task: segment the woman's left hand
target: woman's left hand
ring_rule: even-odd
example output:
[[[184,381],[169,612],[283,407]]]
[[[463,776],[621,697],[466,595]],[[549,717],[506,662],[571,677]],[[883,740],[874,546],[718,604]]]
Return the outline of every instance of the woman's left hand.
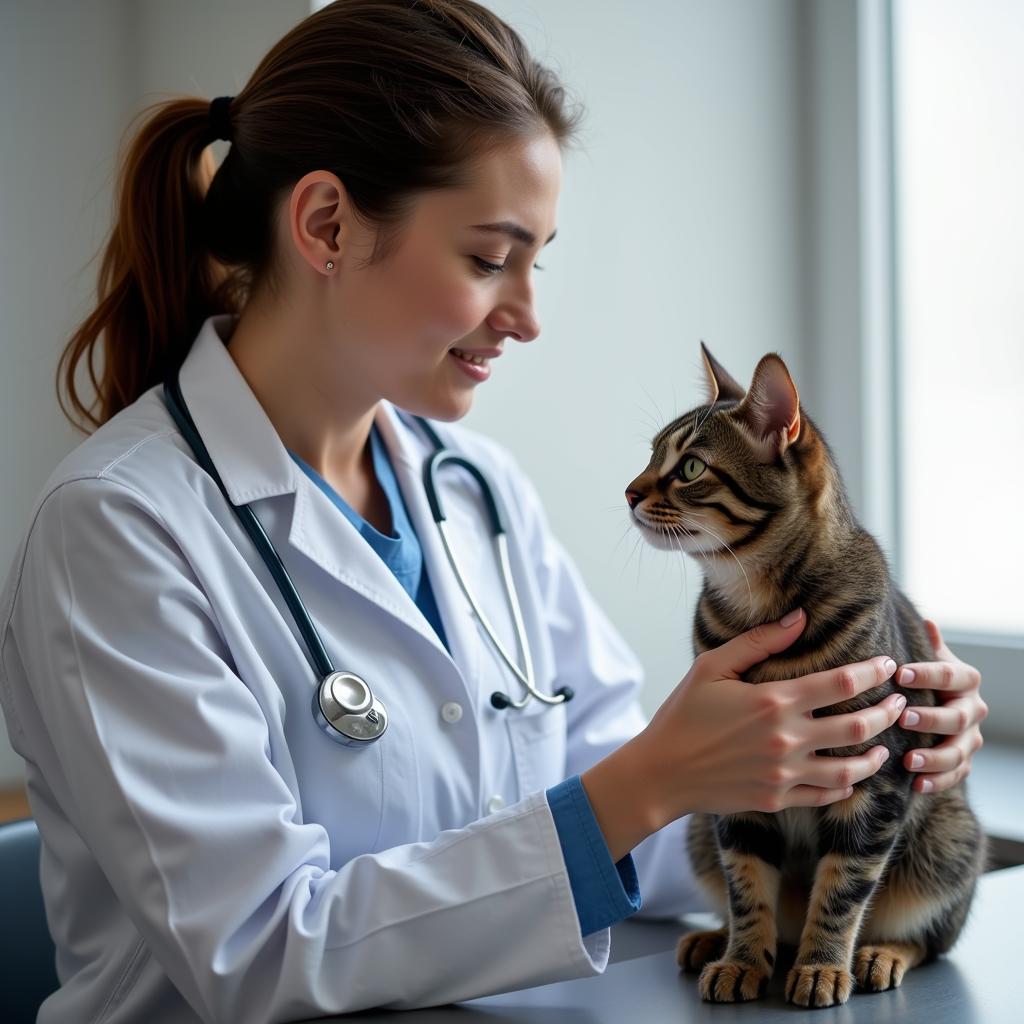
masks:
[[[901,687],[933,689],[940,704],[934,707],[908,707],[898,721],[899,725],[908,730],[948,736],[933,747],[908,751],[903,762],[907,770],[924,773],[913,781],[913,788],[919,793],[935,793],[952,787],[969,774],[972,758],[983,742],[979,726],[990,710],[979,694],[981,678],[979,671],[956,657],[946,645],[937,626],[931,620],[923,620],[939,660],[934,662],[912,663],[900,667],[893,678]],[[913,673],[912,680],[907,678],[909,672]]]

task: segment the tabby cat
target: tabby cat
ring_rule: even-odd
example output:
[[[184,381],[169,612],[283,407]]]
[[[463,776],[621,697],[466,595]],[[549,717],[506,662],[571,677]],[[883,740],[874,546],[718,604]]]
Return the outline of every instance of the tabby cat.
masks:
[[[700,971],[699,994],[710,1002],[746,1001],[762,996],[775,966],[777,940],[799,947],[784,988],[787,1001],[811,1008],[846,1003],[854,986],[874,992],[898,986],[906,970],[951,948],[961,930],[985,859],[985,838],[960,786],[925,796],[911,790],[912,775],[901,764],[907,750],[936,743],[936,736],[907,733],[895,726],[859,745],[820,751],[830,755],[857,754],[882,742],[891,754],[878,772],[855,786],[852,797],[825,807],[723,815],[693,814],[687,848],[697,878],[729,924],[721,929],[685,934],[678,944],[677,959],[683,970]],[[879,545],[856,521],[827,442],[803,411],[787,366],[776,353],[762,357],[745,392],[701,344],[709,391],[707,403],[669,423],[653,440],[651,462],[626,490],[633,516],[651,544],[680,549],[698,560],[705,577],[692,632],[698,654],[801,606],[808,622],[796,643],[745,673],[748,683],[791,678],[889,653],[899,664],[936,658],[921,617],[894,584]],[[891,679],[866,693],[815,714],[836,714],[875,704],[898,688]],[[931,690],[905,690],[908,705],[937,703]]]

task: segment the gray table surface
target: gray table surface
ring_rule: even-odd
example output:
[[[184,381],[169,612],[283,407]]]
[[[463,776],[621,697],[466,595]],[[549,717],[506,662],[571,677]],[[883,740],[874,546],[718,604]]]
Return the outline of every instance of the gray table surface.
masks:
[[[1024,916],[1024,869],[1024,864],[983,875],[967,926],[950,954],[908,973],[899,989],[877,994],[855,992],[846,1005],[811,1011],[785,1004],[782,994],[787,964],[780,950],[780,964],[764,999],[746,1004],[706,1004],[698,997],[696,976],[681,974],[673,959],[677,936],[690,927],[707,927],[707,917],[675,922],[623,922],[613,928],[613,961],[602,975],[481,998],[455,1005],[403,1012],[378,1011],[318,1019],[379,1024],[491,1024],[526,1022],[533,1024],[697,1024],[730,1024],[735,1021],[792,1022],[809,1013],[813,1021],[846,1024],[899,1022],[903,1024],[1015,1024],[1024,1020],[1024,941],[1020,935]]]

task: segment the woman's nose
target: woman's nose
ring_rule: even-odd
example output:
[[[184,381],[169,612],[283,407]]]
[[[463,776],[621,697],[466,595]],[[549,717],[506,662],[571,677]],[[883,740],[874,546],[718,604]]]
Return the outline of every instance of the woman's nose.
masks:
[[[541,329],[539,322],[531,309],[525,313],[517,316],[492,317],[489,325],[503,336],[521,342],[529,342],[534,340],[539,336]]]
[[[488,318],[488,322],[492,329],[517,341],[528,342],[535,340],[542,330],[536,312],[532,290],[528,290],[528,294],[522,296],[522,301],[506,302],[499,305]]]

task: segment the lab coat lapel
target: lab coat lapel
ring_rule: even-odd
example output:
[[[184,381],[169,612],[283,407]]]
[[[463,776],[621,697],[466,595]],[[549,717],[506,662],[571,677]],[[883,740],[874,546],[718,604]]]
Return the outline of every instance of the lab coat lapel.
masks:
[[[389,453],[407,510],[423,551],[425,567],[429,576],[453,657],[467,681],[471,681],[470,692],[475,694],[480,668],[480,642],[473,613],[450,566],[427,500],[423,480],[423,467],[433,448],[402,420],[391,405],[383,401],[375,420]],[[467,525],[467,511],[462,502],[448,501],[445,506],[452,528],[452,535],[460,541],[457,552],[459,563],[467,579],[474,580],[481,553],[479,543],[474,543],[477,524],[471,520]]]
[[[401,585],[356,529],[291,459],[274,427],[231,356],[224,339],[230,336],[235,317],[227,313],[207,318],[180,370],[179,381],[186,403],[233,504],[257,503],[255,510],[260,517],[259,500],[291,493],[294,497],[287,539],[290,544],[340,583],[387,611],[404,625],[410,627],[447,656],[435,632]]]
[[[307,479],[302,481],[296,493],[289,539],[291,545],[312,560],[335,579],[391,614],[418,633],[447,656],[440,640],[415,603],[383,561],[373,550],[352,524],[312,482]]]

